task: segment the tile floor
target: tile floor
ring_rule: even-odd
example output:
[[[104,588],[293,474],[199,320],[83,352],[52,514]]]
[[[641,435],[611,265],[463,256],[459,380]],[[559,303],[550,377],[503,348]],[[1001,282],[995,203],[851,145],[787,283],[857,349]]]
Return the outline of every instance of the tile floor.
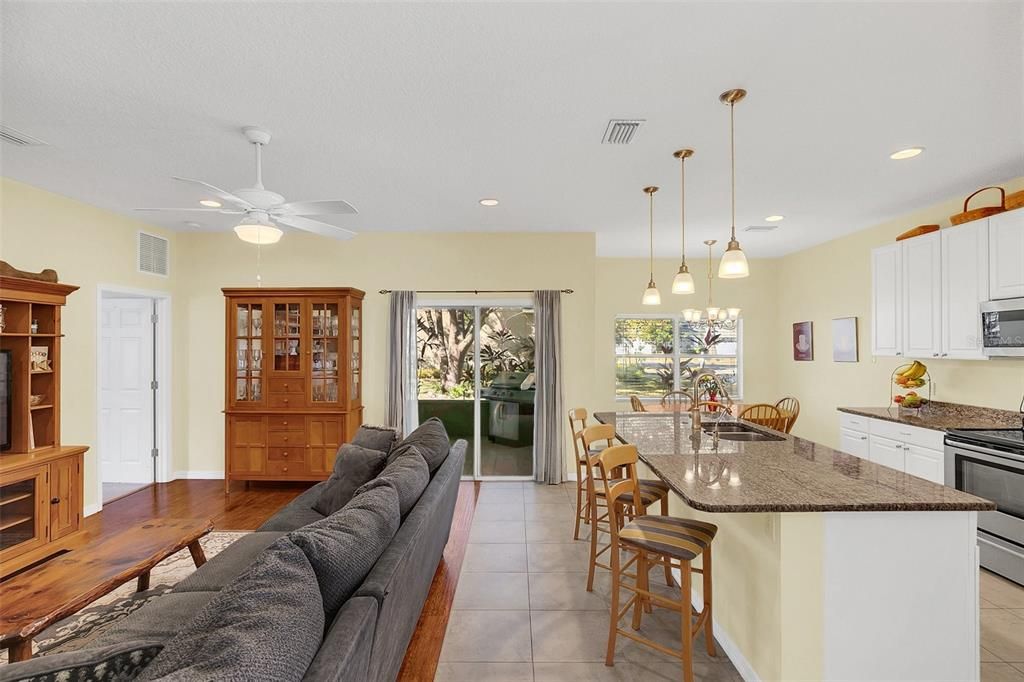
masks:
[[[982,571],[980,583],[981,607],[981,677],[983,682],[1024,682],[1024,588],[987,571]]]
[[[620,636],[614,668],[604,666],[608,626],[608,573],[600,568],[594,593],[585,591],[589,542],[572,540],[574,484],[551,486],[514,482],[484,482],[481,489],[472,529],[435,680],[443,682],[486,681],[514,682],[599,681],[651,682],[680,679],[680,662]],[[695,667],[697,679],[735,682],[741,679],[720,648],[716,659],[706,656],[702,637],[697,639]],[[662,644],[678,648],[679,620],[661,608],[644,617],[641,632]]]

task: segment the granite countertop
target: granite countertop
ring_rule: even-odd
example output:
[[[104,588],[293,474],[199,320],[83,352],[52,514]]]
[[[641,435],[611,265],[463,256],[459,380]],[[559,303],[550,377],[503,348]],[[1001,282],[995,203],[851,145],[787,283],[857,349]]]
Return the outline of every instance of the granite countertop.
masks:
[[[711,434],[692,435],[689,418],[685,413],[625,413],[602,412],[594,415],[600,422],[614,424],[619,440],[637,445],[641,460],[693,508],[710,513],[748,512],[899,511],[948,511],[995,510],[995,505],[987,500],[934,483],[804,439],[754,426],[756,430],[777,436],[781,440],[749,442],[720,440],[716,449]]]
[[[918,415],[900,415],[899,410],[894,406],[890,408],[872,407],[838,407],[838,411],[861,416],[941,431],[957,428],[984,429],[1013,428],[1020,427],[1022,418],[1019,412],[933,401]]]

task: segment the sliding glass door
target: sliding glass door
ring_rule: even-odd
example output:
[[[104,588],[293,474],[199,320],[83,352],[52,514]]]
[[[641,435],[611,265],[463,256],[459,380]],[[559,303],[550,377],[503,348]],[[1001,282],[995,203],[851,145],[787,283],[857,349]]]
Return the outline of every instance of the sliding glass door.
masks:
[[[533,478],[534,469],[533,430],[534,314],[531,304],[478,305],[472,304],[423,305],[417,309],[417,381],[418,417],[421,422],[435,415],[443,421],[452,440],[462,438],[470,442],[463,475],[474,478]]]

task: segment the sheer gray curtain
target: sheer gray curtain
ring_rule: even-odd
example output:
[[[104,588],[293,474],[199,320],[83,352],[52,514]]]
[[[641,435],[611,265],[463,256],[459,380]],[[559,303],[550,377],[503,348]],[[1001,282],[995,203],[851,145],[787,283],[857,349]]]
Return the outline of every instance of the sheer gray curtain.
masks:
[[[403,434],[407,434],[417,426],[415,369],[416,351],[416,299],[414,291],[393,291],[390,295],[390,304],[388,320],[388,354],[387,393],[388,425],[396,428]]]
[[[535,328],[536,345],[535,354],[536,378],[534,417],[534,445],[537,456],[536,480],[541,483],[558,484],[562,482],[564,469],[563,404],[561,330],[561,292],[556,290],[540,290],[534,292]]]

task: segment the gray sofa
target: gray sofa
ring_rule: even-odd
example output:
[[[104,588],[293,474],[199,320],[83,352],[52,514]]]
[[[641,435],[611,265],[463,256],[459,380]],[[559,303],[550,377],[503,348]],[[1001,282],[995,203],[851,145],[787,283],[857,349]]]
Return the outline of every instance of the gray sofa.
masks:
[[[274,635],[274,646],[248,654],[250,659],[265,656],[279,667],[259,676],[263,679],[300,679],[318,682],[390,681],[396,679],[450,531],[467,444],[461,440],[454,444],[365,577],[331,619],[325,602],[322,640],[304,673],[292,664],[281,663],[293,649],[308,649],[310,636],[301,632],[313,620],[302,613],[301,602],[290,615],[287,598],[272,604],[262,603],[242,627],[247,646],[261,646],[260,634],[249,639],[244,628],[258,622],[257,629],[273,621],[290,625]],[[152,674],[162,648],[201,613],[209,619],[211,609],[203,608],[219,594],[261,589],[251,567],[267,563],[266,555],[289,543],[289,533],[323,519],[331,520],[311,508],[327,481],[306,490],[256,531],[235,542],[165,594],[121,621],[83,650],[41,657],[0,668],[0,682],[19,680],[90,679],[131,680],[138,676],[148,679],[219,679],[220,675]],[[288,637],[300,638],[289,644]],[[245,581],[257,583],[252,589]]]

